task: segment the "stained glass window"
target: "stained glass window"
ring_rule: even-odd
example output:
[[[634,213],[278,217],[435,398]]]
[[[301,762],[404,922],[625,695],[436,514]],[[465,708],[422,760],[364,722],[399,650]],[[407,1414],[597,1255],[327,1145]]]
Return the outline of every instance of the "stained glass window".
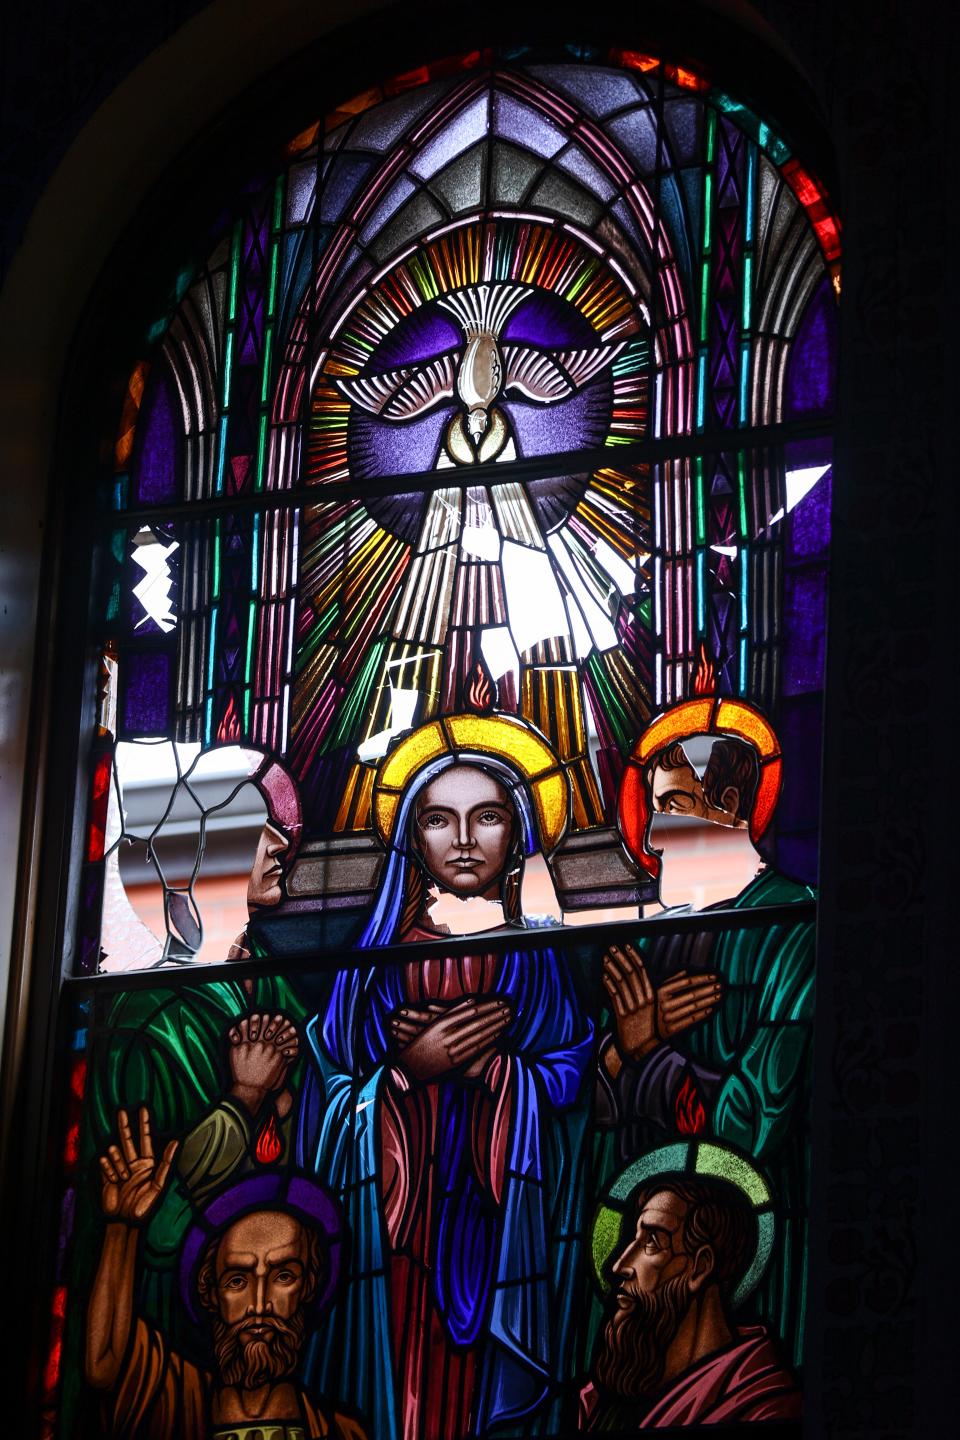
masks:
[[[290,141],[271,178],[232,196],[201,263],[178,270],[131,373],[101,498],[90,633],[100,661],[84,851],[77,858],[69,1137],[45,1411],[50,1434],[337,1435],[419,1440],[798,1418],[803,1353],[819,779],[839,258],[839,225],[818,179],[760,117],[698,74],[633,50],[549,58],[528,51],[464,54],[356,95]]]

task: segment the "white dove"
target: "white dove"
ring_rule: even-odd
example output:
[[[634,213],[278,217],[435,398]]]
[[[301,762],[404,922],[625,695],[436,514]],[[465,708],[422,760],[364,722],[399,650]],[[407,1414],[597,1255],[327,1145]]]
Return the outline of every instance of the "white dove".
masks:
[[[349,400],[384,420],[400,423],[415,419],[437,405],[456,396],[463,407],[447,425],[439,468],[516,458],[508,418],[495,402],[502,396],[515,396],[545,406],[566,399],[610,365],[630,341],[590,348],[548,351],[526,344],[501,344],[500,335],[511,313],[533,291],[528,287],[482,284],[442,297],[438,303],[457,320],[464,335],[465,347],[420,364],[373,375],[336,379],[336,385]]]

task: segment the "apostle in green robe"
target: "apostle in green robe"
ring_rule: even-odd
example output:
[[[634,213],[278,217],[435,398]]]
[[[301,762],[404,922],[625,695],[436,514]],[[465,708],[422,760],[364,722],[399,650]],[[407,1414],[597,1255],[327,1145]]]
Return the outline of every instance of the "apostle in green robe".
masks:
[[[719,931],[685,931],[610,948],[603,963],[612,1024],[601,1048],[599,1108],[613,1139],[611,1162],[622,1166],[672,1136],[710,1135],[753,1156],[767,1174],[777,1201],[776,1248],[762,1288],[755,1297],[756,1316],[782,1338],[795,1365],[800,1359],[806,1272],[810,1070],[814,988],[814,919],[806,913],[798,920]],[[734,734],[715,739],[702,780],[678,739],[645,758],[641,771],[650,822],[643,827],[644,852],[657,858],[661,900],[670,912],[698,899],[712,868],[730,881],[730,893],[716,908],[741,910],[812,902],[814,892],[761,862],[750,821],[757,797],[759,765],[755,749]]]

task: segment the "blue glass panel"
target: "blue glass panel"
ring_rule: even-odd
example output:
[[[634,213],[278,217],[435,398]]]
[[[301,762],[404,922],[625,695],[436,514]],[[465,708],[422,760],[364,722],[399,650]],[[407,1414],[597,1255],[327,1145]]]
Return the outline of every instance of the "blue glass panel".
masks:
[[[326,223],[332,223],[339,219],[347,204],[370,169],[373,162],[368,158],[346,152],[337,158],[331,167],[322,184],[320,202],[320,219]]]
[[[664,161],[677,167],[691,163],[699,157],[699,143],[702,118],[702,104],[695,100],[670,100],[665,102],[664,113],[668,142],[668,156]]]
[[[681,192],[674,177],[668,174],[663,179],[660,186],[660,196],[661,212],[665,226],[670,236],[673,252],[689,279],[691,266],[690,249],[690,237],[688,233],[686,218],[683,211]]]
[[[303,223],[308,217],[312,202],[316,176],[316,160],[312,160],[292,167],[288,173],[286,204],[286,225],[295,225]]]
[[[691,236],[697,237],[701,236],[701,226],[703,183],[703,175],[701,169],[684,169],[680,175],[680,180],[683,186]]]
[[[291,306],[297,305],[305,289],[310,263],[310,250],[304,244],[304,231],[297,231],[284,237],[280,274],[279,300],[277,305],[278,313],[286,314]]]

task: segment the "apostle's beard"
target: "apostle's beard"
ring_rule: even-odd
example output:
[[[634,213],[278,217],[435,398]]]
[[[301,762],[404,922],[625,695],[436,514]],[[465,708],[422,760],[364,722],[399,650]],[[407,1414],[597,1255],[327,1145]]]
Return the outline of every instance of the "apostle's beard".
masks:
[[[655,1391],[662,1380],[668,1350],[690,1306],[686,1275],[681,1273],[652,1291],[621,1290],[618,1297],[622,1302],[605,1327],[602,1346],[595,1365],[596,1378],[601,1386],[618,1397],[629,1400],[639,1400]]]
[[[218,1316],[214,1322],[214,1346],[222,1384],[253,1390],[271,1381],[291,1376],[297,1364],[305,1330],[304,1311],[297,1311],[289,1321],[270,1315],[259,1317],[256,1323],[265,1329],[259,1336],[243,1335],[252,1323],[249,1316],[230,1325]]]

